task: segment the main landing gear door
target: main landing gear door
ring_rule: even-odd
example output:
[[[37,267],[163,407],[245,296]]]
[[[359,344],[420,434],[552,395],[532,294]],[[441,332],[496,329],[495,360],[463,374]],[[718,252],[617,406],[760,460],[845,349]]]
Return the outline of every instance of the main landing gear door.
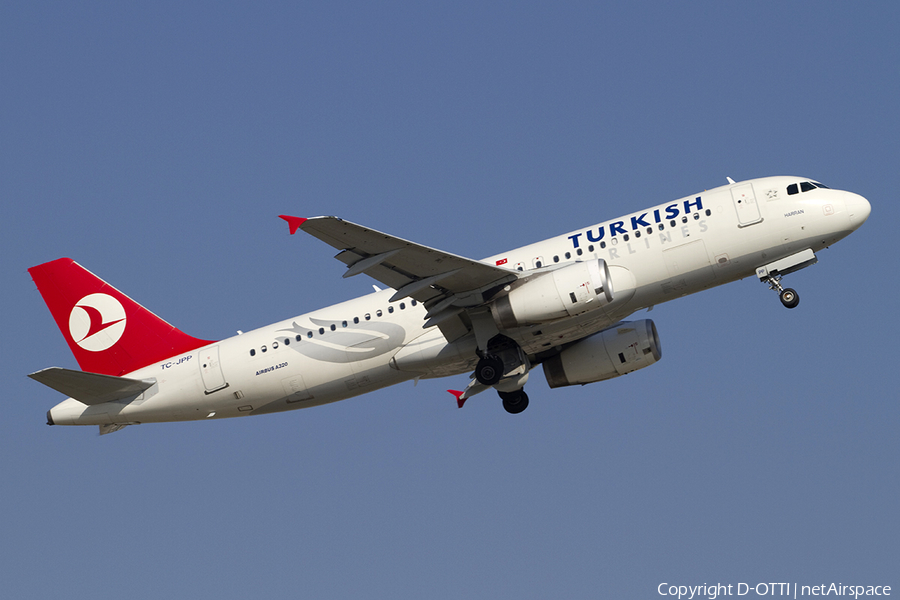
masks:
[[[762,221],[759,206],[756,200],[753,189],[752,184],[747,183],[731,187],[731,192],[738,219],[739,227],[744,227],[758,223]]]
[[[209,394],[224,388],[228,387],[221,366],[219,358],[219,350],[218,346],[212,346],[199,351],[201,375],[205,388],[205,393]]]

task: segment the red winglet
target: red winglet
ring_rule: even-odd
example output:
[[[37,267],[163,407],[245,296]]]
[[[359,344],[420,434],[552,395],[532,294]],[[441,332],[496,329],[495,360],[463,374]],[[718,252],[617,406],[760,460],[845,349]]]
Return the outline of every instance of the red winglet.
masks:
[[[290,234],[293,235],[302,224],[308,219],[304,218],[286,215],[279,215],[280,218],[284,220],[289,224],[290,230]]]
[[[464,395],[464,391],[450,390],[446,390],[450,393],[455,396],[457,400],[458,408],[462,408],[464,404],[467,399],[460,398]]]

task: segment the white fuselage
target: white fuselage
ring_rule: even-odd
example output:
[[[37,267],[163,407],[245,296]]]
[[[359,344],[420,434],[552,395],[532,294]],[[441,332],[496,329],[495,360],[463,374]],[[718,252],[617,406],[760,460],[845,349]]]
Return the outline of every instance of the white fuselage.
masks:
[[[70,398],[51,409],[53,423],[74,425],[155,422],[222,418],[283,411],[334,402],[414,378],[456,375],[471,371],[477,362],[475,337],[470,333],[449,342],[439,327],[423,328],[425,308],[409,298],[389,303],[394,290],[385,290],[250,331],[127,374],[130,379],[155,380],[154,386],[132,399],[89,406]],[[610,304],[577,316],[505,331],[530,357],[591,335],[641,309],[755,274],[757,268],[808,249],[816,252],[853,232],[869,214],[867,200],[850,192],[819,188],[788,195],[787,186],[805,180],[794,177],[773,177],[734,183],[490,257],[482,262],[515,270],[538,273],[588,259],[603,258],[609,267],[616,298]]]

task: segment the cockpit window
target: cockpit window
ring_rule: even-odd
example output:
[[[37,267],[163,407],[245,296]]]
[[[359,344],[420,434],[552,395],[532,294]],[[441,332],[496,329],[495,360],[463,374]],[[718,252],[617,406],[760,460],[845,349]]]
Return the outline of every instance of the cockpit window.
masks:
[[[788,195],[792,195],[796,194],[800,192],[805,192],[810,191],[817,188],[826,189],[831,189],[826,186],[820,183],[807,181],[805,182],[801,182],[798,190],[798,184],[791,184],[787,187],[787,191]]]

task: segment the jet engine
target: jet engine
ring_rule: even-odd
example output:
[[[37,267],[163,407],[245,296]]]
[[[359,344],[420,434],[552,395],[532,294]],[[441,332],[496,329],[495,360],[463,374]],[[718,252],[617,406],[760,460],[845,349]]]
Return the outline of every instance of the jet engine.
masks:
[[[508,293],[494,301],[491,308],[495,321],[502,330],[530,324],[537,324],[569,316],[575,316],[598,308],[613,301],[613,289],[608,266],[602,258],[583,262],[579,262],[520,281],[518,286],[511,289]]]
[[[647,319],[633,322],[621,322],[615,326],[587,337],[566,348],[562,352],[543,362],[543,368],[548,383],[551,388],[602,381],[626,374],[653,364],[661,358],[661,347],[655,326],[652,320]]]

